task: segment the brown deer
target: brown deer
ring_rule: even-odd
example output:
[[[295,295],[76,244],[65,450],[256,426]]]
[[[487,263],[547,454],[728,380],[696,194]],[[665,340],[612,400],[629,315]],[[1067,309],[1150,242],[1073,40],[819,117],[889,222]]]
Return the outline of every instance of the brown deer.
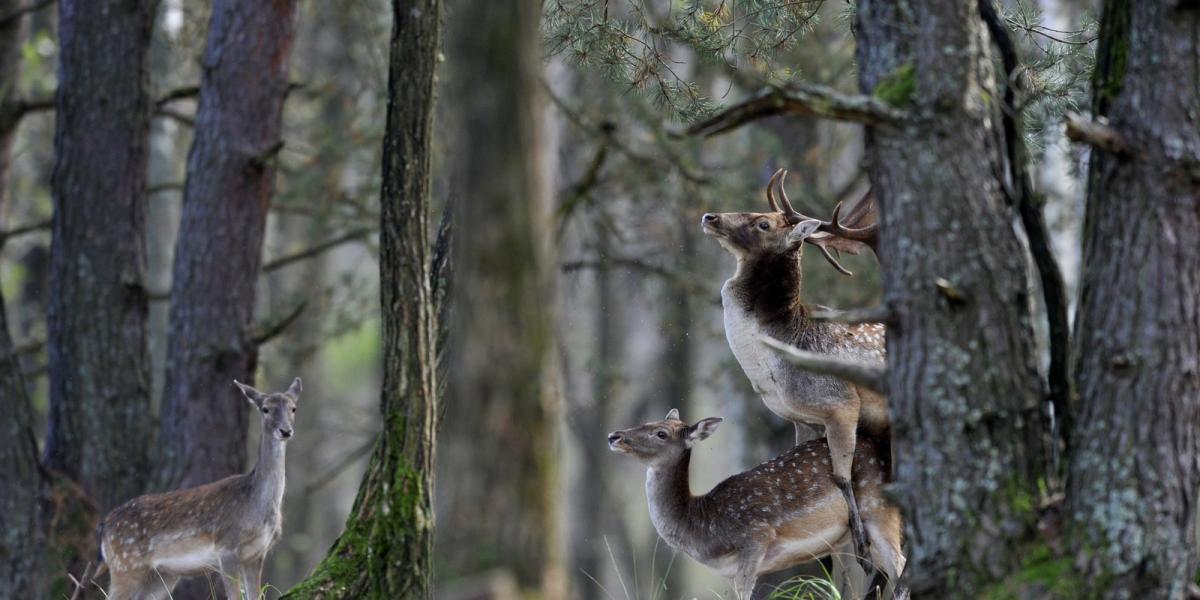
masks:
[[[884,327],[879,324],[848,325],[810,319],[811,306],[803,304],[801,258],[804,243],[816,246],[838,271],[849,274],[833,257],[830,250],[856,252],[865,246],[875,247],[877,236],[876,214],[873,199],[867,196],[850,212],[845,223],[839,222],[841,204],[834,212],[832,221],[824,222],[804,216],[793,208],[782,186],[787,173],[780,168],[767,185],[766,194],[771,213],[709,213],[702,216],[702,231],[713,237],[736,258],[736,271],[721,290],[726,336],[732,350],[755,390],[772,412],[797,424],[812,424],[823,425],[832,456],[834,480],[846,497],[856,554],[861,562],[867,557],[867,542],[853,488],[850,483],[858,430],[885,437],[890,425],[885,396],[828,375],[814,374],[790,364],[760,341],[764,335],[806,350],[869,363],[881,363],[885,360]],[[778,181],[782,206],[777,202],[772,189]]]
[[[248,600],[259,598],[262,561],[281,533],[281,504],[284,491],[285,444],[293,435],[293,419],[303,383],[297,377],[286,392],[264,394],[252,387],[235,381],[249,402],[264,415],[258,462],[252,471],[189,489],[134,498],[110,512],[100,525],[102,557],[111,574],[107,600],[147,599],[152,600],[167,598],[179,578],[214,571],[221,574],[228,600],[241,599],[239,587],[244,587]]]
[[[723,419],[710,417],[690,425],[681,420],[677,410],[671,410],[663,420],[608,434],[610,450],[633,456],[647,467],[646,491],[652,523],[664,542],[732,580],[735,593],[740,600],[749,600],[759,576],[827,556],[850,541],[847,505],[832,476],[829,449],[824,439],[812,440],[754,468],[723,480],[705,495],[693,496],[688,482],[691,445],[710,436]],[[870,560],[892,582],[897,582],[906,561],[901,552],[901,517],[898,509],[885,500],[882,489],[889,470],[886,453],[864,438],[857,447],[854,480],[868,537],[872,539]]]

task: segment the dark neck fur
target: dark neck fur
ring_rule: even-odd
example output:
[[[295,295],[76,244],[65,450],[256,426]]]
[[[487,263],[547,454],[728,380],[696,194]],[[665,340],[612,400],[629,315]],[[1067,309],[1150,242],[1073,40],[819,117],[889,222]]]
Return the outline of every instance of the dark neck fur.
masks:
[[[806,310],[801,300],[802,279],[801,262],[801,250],[792,253],[768,254],[747,258],[739,262],[737,271],[730,281],[734,299],[747,309],[763,324],[787,323],[806,315]]]

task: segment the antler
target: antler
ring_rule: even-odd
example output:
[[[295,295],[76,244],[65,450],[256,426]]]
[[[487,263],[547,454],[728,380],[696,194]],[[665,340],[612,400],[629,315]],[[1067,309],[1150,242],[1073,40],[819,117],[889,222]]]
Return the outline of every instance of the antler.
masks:
[[[778,211],[783,213],[789,224],[796,224],[809,218],[795,210],[792,206],[786,194],[785,183],[788,170],[782,170],[782,174],[779,183],[780,199],[783,205],[784,209]]]
[[[878,223],[874,203],[873,189],[868,191],[851,212],[847,220],[852,225],[848,227],[839,222],[839,218],[843,203],[839,202],[833,212],[831,221],[823,222],[819,230],[850,240],[863,243],[869,246],[877,253],[878,231]],[[857,227],[865,222],[866,226]]]
[[[771,210],[775,212],[781,212],[774,196],[773,189],[780,176],[786,172],[783,168],[779,168],[772,176],[766,187],[766,197]]]
[[[822,221],[815,219],[821,223],[818,232],[805,238],[805,242],[817,247],[829,263],[839,272],[848,276],[854,274],[841,265],[833,255],[842,251],[857,254],[864,243],[875,250],[878,234],[878,227],[873,197],[869,190],[867,195],[856,205],[847,218],[848,227],[840,222],[841,202],[835,209],[831,221]],[[789,224],[794,225],[811,218],[795,210],[786,194],[785,184],[788,171],[780,167],[769,180],[766,190],[767,201],[772,210],[783,214]],[[774,190],[777,184],[779,192],[778,202]]]

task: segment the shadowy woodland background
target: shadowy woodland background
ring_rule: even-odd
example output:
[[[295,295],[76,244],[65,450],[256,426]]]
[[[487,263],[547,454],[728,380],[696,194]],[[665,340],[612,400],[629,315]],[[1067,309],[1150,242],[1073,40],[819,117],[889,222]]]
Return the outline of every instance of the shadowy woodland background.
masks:
[[[0,326],[0,411],[5,417],[4,486],[49,478],[36,499],[9,492],[0,506],[6,542],[21,543],[16,508],[32,501],[56,506],[40,588],[47,598],[63,598],[95,550],[91,532],[97,516],[135,494],[204,482],[249,468],[259,429],[231,382],[236,376],[273,391],[300,375],[305,388],[288,457],[283,534],[263,574],[272,598],[306,579],[342,532],[381,428],[380,193],[389,70],[406,69],[391,49],[394,4],[382,0],[255,2],[174,0],[126,2],[111,15],[84,1],[67,20],[53,1],[0,0]],[[696,492],[791,446],[792,427],[763,408],[723,339],[719,290],[734,261],[698,229],[704,211],[765,210],[762,188],[775,168],[789,168],[789,194],[804,213],[823,215],[869,188],[863,126],[801,115],[774,116],[715,137],[681,134],[687,126],[770,85],[802,81],[856,94],[863,65],[856,63],[855,7],[847,2],[555,1],[512,20],[464,0],[445,0],[436,70],[428,235],[439,245],[454,209],[457,246],[473,263],[462,280],[464,300],[438,307],[441,338],[461,328],[476,357],[443,370],[435,469],[433,583],[439,598],[521,597],[634,599],[729,596],[725,581],[659,543],[647,517],[642,468],[609,455],[604,434],[679,409],[688,420],[719,414],[732,424],[696,450]],[[1087,154],[1063,138],[1063,113],[1089,111],[1099,4],[1085,0],[1000,1],[1033,90],[1023,98],[1029,163],[1070,299],[1077,296]],[[843,278],[818,259],[806,262],[806,300],[841,308],[877,306],[884,298],[874,256],[846,257],[854,276]],[[102,109],[58,138],[71,153],[55,167],[55,91],[65,77],[79,78],[78,98],[59,96],[59,105],[102,95]],[[505,269],[512,262],[538,266],[518,299],[472,287],[471,268]],[[59,235],[114,280],[99,288],[51,251],[51,235]],[[488,51],[534,57],[503,80],[479,54]],[[95,327],[119,327],[120,346],[72,347]],[[104,19],[115,29],[76,36],[78,47],[63,46],[64,25],[87,29],[88,19]],[[105,59],[83,71],[57,67],[71,53],[104,52]],[[207,68],[228,102],[208,105],[198,91]],[[498,187],[528,196],[530,206],[488,200]],[[53,219],[56,194],[87,198]],[[919,160],[895,143],[874,160]],[[511,223],[517,238],[489,239],[494,222]],[[122,405],[105,419],[88,407],[100,401]],[[525,115],[526,97],[541,97],[540,109]],[[118,138],[147,126],[144,142]],[[1030,324],[1046,338],[1040,306]],[[1047,369],[1048,350],[1039,342],[1039,372]],[[536,215],[524,244],[522,215]],[[196,586],[175,597],[206,597]],[[34,473],[28,453],[46,457]],[[51,295],[52,276],[69,283]],[[535,242],[547,231],[552,251]]]

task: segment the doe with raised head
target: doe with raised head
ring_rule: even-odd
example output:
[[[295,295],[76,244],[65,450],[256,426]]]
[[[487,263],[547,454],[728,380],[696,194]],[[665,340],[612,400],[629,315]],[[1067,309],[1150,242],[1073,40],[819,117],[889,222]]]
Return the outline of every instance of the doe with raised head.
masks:
[[[239,600],[243,587],[249,600],[259,599],[263,559],[282,532],[281,504],[284,491],[286,442],[292,437],[295,411],[303,383],[297,377],[286,392],[265,394],[248,385],[235,381],[247,400],[262,413],[263,424],[257,464],[252,471],[189,489],[137,497],[111,511],[101,523],[101,553],[111,575],[108,600],[159,600],[168,597],[180,578],[217,571],[221,576],[228,600]]]

